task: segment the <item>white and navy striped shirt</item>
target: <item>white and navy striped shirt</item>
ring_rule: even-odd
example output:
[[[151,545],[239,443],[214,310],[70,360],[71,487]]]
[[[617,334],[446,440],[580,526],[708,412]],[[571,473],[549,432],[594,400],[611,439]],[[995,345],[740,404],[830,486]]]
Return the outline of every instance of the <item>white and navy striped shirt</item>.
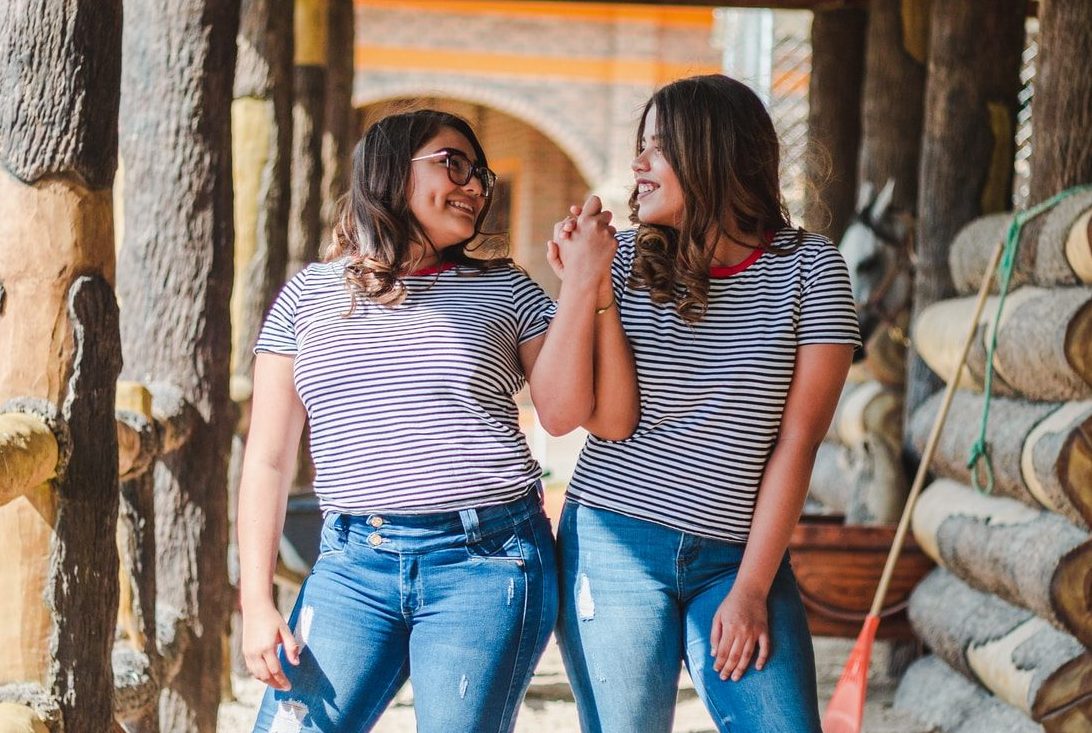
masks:
[[[832,342],[861,345],[846,265],[838,250],[824,237],[805,233],[802,243],[788,254],[762,253],[711,278],[707,314],[698,323],[686,324],[672,304],[654,305],[648,291],[626,287],[635,255],[635,230],[618,233],[619,248],[612,269],[615,293],[625,331],[634,350],[641,396],[641,419],[633,437],[620,442],[606,441],[591,435],[583,448],[569,488],[569,498],[588,506],[602,508],[698,535],[735,542],[747,541],[760,481],[778,434],[799,345]],[[787,228],[775,233],[774,246],[786,245],[796,237],[798,230]]]
[[[350,298],[344,275],[346,260],[308,266],[285,285],[266,318],[254,351],[294,355],[294,380],[310,421],[311,451],[316,471],[314,489],[325,513],[424,513],[486,506],[520,498],[542,474],[518,426],[518,413],[513,396],[525,383],[517,346],[544,333],[548,325],[542,316],[552,301],[534,281],[513,267],[481,273],[455,268],[432,274],[406,277],[407,298],[394,308],[360,301],[349,317]]]

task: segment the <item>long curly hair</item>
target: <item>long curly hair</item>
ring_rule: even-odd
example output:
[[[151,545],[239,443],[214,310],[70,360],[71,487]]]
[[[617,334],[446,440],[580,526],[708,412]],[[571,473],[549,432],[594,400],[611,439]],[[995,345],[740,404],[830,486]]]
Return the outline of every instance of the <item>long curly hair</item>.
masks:
[[[387,116],[372,125],[354,149],[350,190],[340,202],[340,211],[324,261],[349,257],[345,272],[346,284],[353,298],[350,314],[359,299],[389,306],[396,305],[404,300],[406,291],[402,278],[417,267],[419,262],[411,251],[414,242],[434,246],[409,206],[410,167],[413,154],[446,127],[463,135],[471,143],[478,165],[487,166],[486,154],[468,122],[456,115],[429,109],[420,109]],[[512,264],[508,257],[470,257],[492,200],[486,199],[470,238],[438,251],[439,262],[482,271]]]
[[[781,196],[779,182],[779,142],[771,120],[761,100],[748,86],[724,75],[714,74],[686,78],[660,88],[646,103],[637,132],[637,154],[641,152],[648,110],[655,106],[659,147],[681,184],[685,207],[677,228],[643,224],[639,221],[636,186],[629,200],[631,222],[639,225],[631,283],[635,287],[650,290],[654,303],[674,303],[680,316],[690,324],[701,320],[708,308],[709,272],[717,239],[724,236],[744,246],[731,232],[757,236],[764,241],[766,233],[788,226],[790,218]],[[801,240],[802,232],[785,248],[765,243],[759,246],[765,251],[788,252]]]

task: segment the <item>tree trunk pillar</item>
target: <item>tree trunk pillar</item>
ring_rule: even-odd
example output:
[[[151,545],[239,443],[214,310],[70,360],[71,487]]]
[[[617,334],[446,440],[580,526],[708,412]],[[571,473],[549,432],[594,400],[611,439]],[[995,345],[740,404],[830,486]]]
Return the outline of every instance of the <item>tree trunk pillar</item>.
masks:
[[[285,280],[288,252],[288,228],[292,142],[293,5],[272,0],[242,0],[237,63],[232,111],[233,180],[235,191],[235,273],[231,307],[232,332],[232,398],[244,415],[233,436],[229,475],[229,578],[233,588],[237,587],[239,571],[235,541],[236,504],[254,364],[253,348],[265,314]],[[232,667],[241,674],[247,673],[240,651],[240,616],[234,612],[231,633]],[[225,689],[230,687],[230,676],[225,676]]]
[[[930,0],[872,0],[869,6],[862,108],[862,141],[859,160],[858,178],[860,183],[869,182],[878,191],[890,177],[895,180],[893,205],[912,212],[916,206],[919,157],[922,128]]]
[[[111,729],[113,690],[111,654],[118,599],[118,558],[115,540],[118,506],[118,465],[114,407],[115,384],[121,365],[117,306],[113,289],[115,270],[111,189],[117,158],[117,130],[121,64],[121,0],[29,0],[0,7],[0,168],[0,341],[6,353],[0,365],[0,413],[25,413],[54,432],[58,450],[36,456],[35,485],[4,493],[0,506],[0,576],[6,580],[0,611],[6,622],[0,634],[0,701],[31,707],[37,718],[54,730],[95,731]]]
[[[295,46],[291,203],[289,223],[289,250],[288,279],[318,258],[321,233],[322,157],[326,77],[328,22],[328,0],[295,0],[294,36]]]
[[[814,192],[805,199],[804,223],[807,229],[823,234],[835,242],[839,241],[854,212],[857,182],[857,159],[861,138],[861,95],[864,72],[865,36],[868,14],[862,8],[815,10],[811,29],[812,61],[809,94],[809,131],[806,171],[808,185]]]
[[[329,0],[329,12],[325,104],[323,123],[322,150],[321,228],[320,239],[321,246],[328,246],[340,199],[349,189],[351,158],[356,136],[354,109],[352,105],[352,86],[354,70],[354,6],[352,0]]]
[[[233,201],[230,115],[239,15],[239,0],[144,0],[126,5],[121,129],[122,153],[125,162],[124,239],[119,262],[119,291],[125,306],[121,325],[128,379],[175,392],[196,413],[196,425],[180,446],[160,458],[154,468],[157,584],[157,605],[178,610],[192,640],[160,698],[160,720],[164,730],[215,732],[219,699],[222,650],[229,598],[226,570],[227,526],[227,461],[235,412],[229,400],[230,300],[233,272]]]
[[[1033,129],[1029,204],[1038,203],[1071,186],[1092,182],[1092,144],[1089,137],[1092,126],[1092,4],[1084,0],[1040,0],[1038,14],[1040,24],[1039,47],[1033,104]]]
[[[912,322],[928,305],[955,295],[948,260],[949,248],[962,227],[977,217],[1011,208],[1015,129],[1026,4],[1023,0],[969,0],[957,3],[935,2],[932,11],[918,203],[917,256],[913,293]],[[907,376],[905,418],[907,422],[920,402],[944,386],[910,346]]]

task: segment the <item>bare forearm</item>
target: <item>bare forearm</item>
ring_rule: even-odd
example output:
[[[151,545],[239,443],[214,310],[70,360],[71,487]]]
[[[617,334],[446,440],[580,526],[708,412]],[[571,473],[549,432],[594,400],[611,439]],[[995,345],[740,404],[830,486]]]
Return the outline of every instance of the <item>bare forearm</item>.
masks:
[[[237,524],[238,530],[240,570],[240,598],[244,609],[251,605],[270,602],[274,572],[284,520],[288,489],[291,477],[283,470],[254,460],[245,465],[240,489]]]
[[[622,440],[629,437],[636,428],[640,413],[639,389],[632,351],[625,334],[617,306],[597,315],[595,331],[594,376],[594,407],[584,427],[595,436],[610,440]]]
[[[799,518],[807,493],[818,443],[809,440],[779,442],[772,453],[761,483],[746,549],[736,585],[752,592],[767,595]]]
[[[586,421],[594,403],[593,355],[595,343],[594,324],[597,293],[595,288],[575,281],[567,280],[563,282],[556,313],[537,358],[529,380],[531,395],[543,427],[552,434],[559,435],[570,431]]]

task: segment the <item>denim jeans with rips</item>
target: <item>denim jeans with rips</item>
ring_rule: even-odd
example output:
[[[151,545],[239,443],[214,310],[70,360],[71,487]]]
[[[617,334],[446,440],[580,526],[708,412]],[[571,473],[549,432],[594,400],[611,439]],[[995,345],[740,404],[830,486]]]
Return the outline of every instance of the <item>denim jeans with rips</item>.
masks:
[[[289,623],[302,647],[300,665],[293,666],[280,656],[292,690],[267,689],[254,730],[274,733],[367,731],[373,726],[407,678],[412,681],[418,730],[423,733],[504,733],[511,731],[521,702],[557,617],[557,588],[553,537],[537,490],[511,503],[477,509],[421,515],[329,515],[324,522],[319,560],[303,586]]]
[[[772,651],[762,671],[755,671],[753,661],[739,681],[722,681],[713,666],[710,637],[714,614],[734,583],[745,545],[709,539],[642,520],[568,501],[562,513],[558,534],[560,608],[558,634],[563,657],[576,699],[583,733],[668,733],[672,727],[681,663],[686,663],[697,692],[710,712],[719,731],[735,733],[820,733],[814,656],[804,610],[787,555],[781,563],[768,596],[768,625]]]

